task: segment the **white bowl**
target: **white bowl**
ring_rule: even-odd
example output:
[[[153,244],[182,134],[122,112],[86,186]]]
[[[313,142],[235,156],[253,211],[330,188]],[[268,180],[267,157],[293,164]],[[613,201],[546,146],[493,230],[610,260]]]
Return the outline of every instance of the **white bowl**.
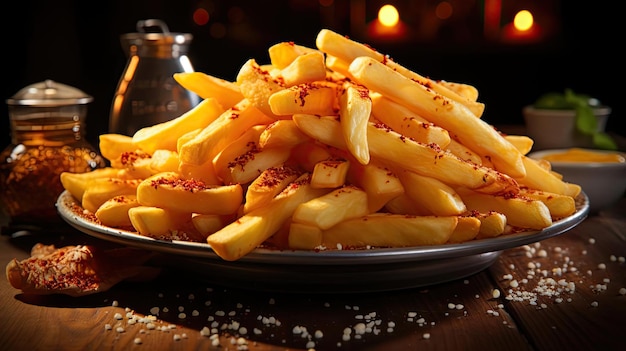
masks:
[[[576,110],[570,110],[538,109],[530,105],[525,107],[522,110],[528,136],[534,140],[533,150],[580,147],[586,148],[593,147],[592,140],[590,136],[581,133],[577,131],[575,122],[576,118]],[[605,131],[607,121],[611,112],[610,107],[600,107],[593,110],[597,120],[597,131],[601,132]]]
[[[589,198],[590,212],[595,213],[616,203],[619,199],[623,197],[626,191],[626,162],[589,162],[555,161],[550,161],[552,170],[562,175],[564,181],[580,185]],[[564,152],[569,149],[548,149],[529,153],[528,157],[535,159],[544,159],[546,156]],[[626,160],[626,152],[589,149],[581,149],[585,151],[602,154],[616,154],[621,156]]]

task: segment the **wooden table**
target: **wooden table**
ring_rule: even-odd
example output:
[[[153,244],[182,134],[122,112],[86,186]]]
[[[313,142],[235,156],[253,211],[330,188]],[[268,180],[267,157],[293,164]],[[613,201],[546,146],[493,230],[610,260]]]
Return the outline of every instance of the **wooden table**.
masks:
[[[183,271],[167,269],[150,282],[122,282],[108,291],[83,297],[53,296],[28,296],[11,287],[6,279],[0,279],[0,309],[3,313],[0,331],[0,345],[3,350],[301,350],[409,350],[626,350],[626,207],[625,199],[614,208],[590,216],[575,228],[563,234],[528,246],[505,250],[492,266],[476,274],[457,280],[432,286],[388,292],[336,294],[312,294],[256,291],[210,284]],[[45,233],[14,237],[7,235],[0,236],[0,263],[6,265],[13,258],[26,259],[34,242],[59,245],[100,242],[68,227],[61,233]],[[549,286],[552,280],[563,291],[557,296],[541,295],[532,289],[538,284]],[[494,289],[498,289],[500,296],[494,295]]]

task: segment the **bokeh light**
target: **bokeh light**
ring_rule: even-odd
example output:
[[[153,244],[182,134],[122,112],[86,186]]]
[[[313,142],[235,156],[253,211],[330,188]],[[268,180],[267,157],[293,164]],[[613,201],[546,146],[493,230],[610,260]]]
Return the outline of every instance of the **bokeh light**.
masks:
[[[392,5],[387,4],[381,7],[378,13],[378,19],[383,26],[389,27],[393,27],[398,23],[399,19],[399,14],[397,9]]]
[[[530,29],[533,25],[534,20],[531,12],[527,10],[520,10],[515,16],[513,21],[515,29],[522,31],[526,31]]]
[[[202,26],[207,24],[210,18],[209,14],[207,10],[203,8],[197,8],[193,13],[193,20],[196,25]]]

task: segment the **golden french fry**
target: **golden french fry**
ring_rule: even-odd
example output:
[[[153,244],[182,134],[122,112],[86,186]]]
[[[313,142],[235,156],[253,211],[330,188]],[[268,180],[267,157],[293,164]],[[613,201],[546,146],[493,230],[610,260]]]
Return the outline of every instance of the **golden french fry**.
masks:
[[[214,158],[226,146],[241,135],[248,129],[255,125],[271,123],[273,120],[268,117],[258,109],[248,100],[243,100],[223,113],[215,120],[203,129],[192,139],[181,145],[179,152],[180,162],[199,165]]]
[[[327,115],[334,114],[336,110],[337,90],[336,85],[325,82],[315,82],[297,85],[277,92],[268,97],[268,104],[272,114],[275,116],[284,116],[280,118],[287,118],[292,115],[298,113],[303,113],[321,115]]]
[[[172,172],[178,171],[180,161],[177,152],[168,150],[159,149],[155,151],[150,159],[150,168],[156,173],[169,171]]]
[[[291,119],[286,120],[278,120],[267,125],[259,137],[258,143],[261,148],[275,148],[279,147],[286,148],[291,148],[297,145],[310,140],[305,134],[300,131],[300,130]]]
[[[135,207],[139,206],[135,195],[118,195],[106,201],[99,207],[95,213],[96,218],[105,226],[114,227],[131,227],[132,225],[128,213],[129,209]]]
[[[305,174],[286,187],[279,195],[266,205],[255,209],[244,215],[213,234],[209,235],[206,240],[216,254],[225,260],[232,261],[239,259],[252,251],[280,229],[283,224],[290,218],[298,205],[326,193],[325,189],[315,189],[310,186],[310,174]]]
[[[402,214],[375,213],[369,215],[341,222],[322,232],[322,245],[328,248],[353,248],[376,247],[400,247],[430,245],[441,245],[447,242],[457,226],[458,216],[414,216]]]
[[[434,143],[443,148],[447,148],[451,141],[448,131],[431,123],[422,117],[416,114],[404,106],[397,103],[377,93],[371,93],[372,105],[372,115],[378,120],[387,125],[397,132],[410,138],[412,138],[419,142],[427,144]]]
[[[280,119],[281,117],[273,113],[269,103],[270,96],[277,92],[285,89],[284,84],[279,80],[273,77],[268,71],[264,69],[253,59],[249,59],[241,68],[237,76],[237,83],[240,87],[243,96],[255,107],[267,116],[273,119]]]
[[[265,127],[264,125],[256,125],[244,131],[243,134],[227,145],[213,160],[213,165],[219,178],[231,165],[234,165],[239,157],[251,151],[255,152],[259,150],[259,138]],[[245,160],[241,160],[241,163],[245,165]]]
[[[309,141],[304,143],[296,145],[292,150],[291,157],[291,161],[292,161],[301,168],[309,172],[313,172],[315,165],[320,162],[327,160],[333,157],[333,155],[330,151],[329,148],[322,144],[317,143],[314,141]]]
[[[522,155],[528,154],[531,150],[534,143],[533,139],[527,136],[521,135],[505,135],[504,138],[508,141],[518,149]]]
[[[576,210],[576,203],[573,197],[567,195],[557,194],[530,188],[522,187],[520,194],[529,198],[542,201],[547,206],[550,211],[551,216],[555,219],[563,218],[572,215]]]
[[[223,108],[229,108],[239,102],[244,98],[238,85],[232,82],[200,72],[181,72],[173,74],[173,79],[186,89],[196,94],[203,99],[213,98],[216,99]]]
[[[194,164],[186,163],[179,160],[178,170],[178,174],[184,179],[194,179],[202,182],[208,185],[221,185],[222,183],[218,176],[211,159],[209,159],[203,163],[198,165]]]
[[[473,150],[482,156],[488,156],[498,170],[511,176],[525,176],[525,171],[521,153],[489,124],[474,115],[462,104],[438,94],[434,91],[400,74],[389,67],[369,57],[358,57],[350,64],[350,71],[360,84],[364,85],[415,111],[428,120],[446,129],[466,146],[471,145]]]
[[[309,250],[313,250],[321,246],[322,242],[322,229],[314,225],[293,222],[289,224],[288,243],[288,247],[292,249]]]
[[[371,58],[389,67],[393,70],[398,72],[409,79],[418,83],[449,99],[464,105],[476,116],[480,117],[484,110],[484,105],[459,94],[434,80],[424,77],[400,65],[381,53],[367,46],[327,29],[322,29],[318,34],[316,41],[317,48],[330,55],[338,57],[347,62],[351,62],[359,57],[366,57]]]
[[[232,216],[217,215],[201,214],[192,214],[191,220],[194,227],[201,235],[207,236],[217,231],[222,228],[233,220]]]
[[[317,188],[336,188],[341,186],[345,183],[348,171],[350,167],[350,162],[346,160],[328,159],[329,160],[324,160],[317,163],[314,168],[311,179],[311,186]]]
[[[460,158],[467,161],[472,162],[476,164],[488,166],[490,165],[485,164],[480,156],[470,149],[454,139],[450,139],[448,146],[444,148]]]
[[[189,132],[199,128],[203,128],[208,125],[220,116],[225,111],[216,99],[209,98],[203,100],[197,105],[182,115],[171,120],[139,129],[132,137],[132,142],[144,151],[151,155],[158,149],[177,151],[177,142],[179,137]]]
[[[183,233],[182,229],[191,228],[191,213],[162,209],[164,208],[145,206],[137,206],[128,209],[128,215],[132,225],[139,234],[157,239],[171,239],[177,233]]]
[[[260,149],[256,148],[250,150],[239,156],[226,165],[226,168],[216,168],[217,175],[222,179],[225,184],[245,184],[249,183],[259,176],[263,171],[271,167],[282,164],[290,157],[290,150],[282,148],[272,148]]]
[[[367,90],[363,88],[348,84],[339,96],[339,117],[340,115],[342,133],[345,141],[347,149],[359,163],[368,165],[370,158],[368,143],[367,129],[372,107],[372,103]]]
[[[300,172],[294,168],[282,165],[280,166],[270,167],[262,172],[247,188],[245,196],[245,201],[243,209],[244,214],[249,212],[254,209],[262,206],[268,203],[277,195],[300,176]]]
[[[478,89],[473,86],[468,84],[455,82],[451,82],[440,80],[438,84],[445,87],[450,90],[467,99],[471,101],[477,101],[479,94]]]
[[[405,170],[401,170],[396,172],[402,184],[406,194],[421,207],[426,208],[432,215],[446,216],[459,215],[466,212],[467,208],[461,198],[453,188],[434,178],[421,175],[411,171]]]
[[[429,216],[433,214],[429,210],[425,208],[420,204],[417,203],[405,193],[403,193],[393,198],[392,198],[385,203],[384,210],[389,213],[396,214],[404,214],[416,216]]]
[[[83,194],[81,203],[83,208],[91,213],[95,213],[102,204],[114,197],[120,195],[134,195],[141,180],[132,179],[128,180],[116,178],[96,178],[89,181]]]
[[[348,171],[348,178],[351,184],[355,184],[364,190],[368,196],[368,205],[370,213],[376,212],[383,208],[387,202],[405,192],[403,185],[395,173],[388,169],[379,165],[372,163],[366,165],[362,165],[358,163],[351,163],[351,167]]]
[[[478,236],[481,226],[481,222],[477,217],[459,216],[458,218],[458,222],[447,243],[461,243],[472,240]]]
[[[488,238],[495,237],[501,235],[505,232],[507,223],[507,219],[505,215],[501,213],[493,211],[490,211],[486,213],[477,211],[472,211],[469,216],[475,217],[481,221],[480,229],[476,239]]]
[[[122,154],[126,152],[132,152],[136,151],[137,147],[133,142],[132,137],[125,135],[113,133],[107,133],[99,135],[99,147],[101,155],[105,158],[110,161],[114,161],[119,159]]]
[[[342,78],[347,78],[352,79],[348,68],[350,63],[332,55],[326,54],[326,58],[325,62],[328,69],[337,74]]]
[[[527,229],[539,230],[547,227],[552,224],[552,218],[548,207],[541,200],[536,200],[521,196],[507,196],[488,194],[483,194],[472,190],[458,188],[457,191],[470,211],[475,210],[481,212],[495,211],[504,214],[507,219],[507,223],[512,226]]]
[[[104,168],[94,169],[93,171],[84,173],[62,172],[60,175],[60,180],[63,187],[66,190],[76,199],[81,203],[83,195],[91,180],[101,178],[118,178],[119,170],[111,167],[106,167]]]
[[[526,156],[524,156],[522,160],[527,171],[525,177],[516,177],[515,179],[521,184],[533,189],[570,196],[574,198],[580,193],[581,187],[577,184],[569,183],[562,180],[562,176],[559,175],[546,168],[545,164],[534,160]]]
[[[319,53],[319,51],[315,49],[293,43],[294,42],[281,42],[271,46],[268,50],[271,65],[281,70],[287,67],[295,60],[300,56],[311,53]]]
[[[216,186],[208,185],[200,181],[189,179],[182,179],[177,172],[162,172],[142,181],[136,188],[137,201],[143,206],[149,206],[191,213],[225,215],[235,213],[243,201],[243,190],[240,184]]]
[[[310,200],[299,205],[295,210],[292,217],[293,222],[309,224],[317,226],[322,229],[327,229],[340,222],[349,219],[363,216],[369,213],[369,209],[367,203],[367,193],[361,189],[354,186],[346,186],[336,189],[327,194]]]
[[[318,51],[312,51],[314,52],[305,53],[297,57],[286,67],[281,70],[280,74],[286,87],[315,82],[316,81],[324,81],[327,72],[324,61],[324,54]]]

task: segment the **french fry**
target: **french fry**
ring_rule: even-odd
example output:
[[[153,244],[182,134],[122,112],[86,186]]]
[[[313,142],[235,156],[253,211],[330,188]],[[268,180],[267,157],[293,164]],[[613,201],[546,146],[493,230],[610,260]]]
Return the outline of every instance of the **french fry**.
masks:
[[[447,242],[456,228],[458,221],[458,216],[413,216],[401,214],[376,213],[344,221],[322,232],[322,245],[328,248],[354,248],[377,247],[400,247],[430,245],[441,245]]]
[[[405,193],[403,193],[393,198],[392,198],[386,202],[384,208],[386,212],[394,214],[404,214],[416,216],[429,216],[433,214],[429,210],[425,208],[420,204],[417,203]]]
[[[84,209],[94,214],[102,204],[114,197],[120,195],[135,195],[140,181],[135,179],[128,180],[116,178],[97,178],[90,181],[89,182],[82,196],[81,204]]]
[[[129,218],[134,229],[141,235],[158,239],[171,239],[174,232],[178,232],[185,228],[190,228],[191,217],[191,213],[184,212],[173,210],[167,210],[159,207],[141,206],[129,208],[128,213]]]
[[[315,189],[310,186],[310,174],[304,174],[288,187],[269,203],[265,206],[257,208],[244,215],[213,234],[209,235],[206,240],[216,254],[225,260],[232,261],[239,259],[252,251],[281,228],[285,221],[289,219],[299,204],[322,195],[327,190],[321,189]]]
[[[139,205],[136,199],[136,195],[122,195],[116,196],[106,201],[99,207],[95,213],[96,218],[105,226],[114,227],[131,227],[132,225],[128,213],[129,209],[135,207],[139,206]]]
[[[265,115],[248,100],[243,100],[220,115],[218,118],[208,125],[190,140],[180,146],[179,155],[181,162],[190,164],[199,165],[214,158],[224,147],[244,133],[248,129],[255,125],[272,123],[270,122],[274,121]]]
[[[156,207],[190,213],[225,215],[235,213],[243,201],[243,190],[240,184],[213,186],[207,185],[200,181],[183,179],[175,172],[162,172],[140,182],[136,189],[137,201],[143,206]]]
[[[422,117],[414,113],[404,106],[397,103],[377,93],[371,93],[372,107],[372,115],[378,120],[387,125],[399,133],[422,143],[427,144],[434,143],[443,148],[447,148],[451,141],[448,131],[431,123]]]
[[[207,185],[221,185],[222,181],[218,178],[217,173],[210,158],[203,163],[198,165],[196,164],[185,163],[179,159],[178,174],[184,179],[192,179],[203,182]]]
[[[313,250],[321,246],[322,242],[322,229],[314,225],[302,223],[293,222],[289,224],[288,243],[288,247],[292,249],[301,250]]]
[[[110,161],[114,161],[119,159],[122,154],[126,152],[132,152],[136,151],[137,147],[133,142],[132,137],[126,135],[111,133],[107,133],[99,135],[99,147],[101,155],[105,158]]]
[[[367,89],[361,88],[348,84],[345,87],[339,97],[339,104],[340,108],[339,113],[341,121],[341,127],[343,136],[346,143],[347,150],[351,153],[358,162],[362,164],[368,164],[370,159],[368,143],[367,129],[372,107],[372,103],[368,93]]]
[[[132,137],[132,142],[144,151],[151,155],[158,149],[177,151],[177,144],[178,138],[187,133],[196,129],[205,127],[219,117],[225,111],[216,99],[209,98],[203,100],[197,105],[187,112],[180,116],[171,120],[139,129]]]
[[[522,155],[528,154],[531,150],[534,143],[533,139],[527,136],[521,135],[505,135],[504,138],[508,141],[518,149]]]
[[[368,196],[367,201],[370,213],[376,212],[380,210],[392,199],[400,195],[405,193],[402,183],[395,173],[388,169],[374,163],[370,163],[366,165],[362,165],[358,163],[352,163],[348,172],[348,178],[350,183],[358,186],[364,190]]]
[[[306,54],[313,53],[320,53],[319,50],[296,44],[292,42],[281,42],[271,46],[268,50],[268,52],[271,64],[278,69],[281,70],[287,67],[299,57]]]
[[[216,169],[217,175],[222,179],[225,184],[246,184],[251,182],[261,174],[265,170],[276,165],[283,164],[290,157],[290,150],[282,148],[270,148],[262,149],[254,148],[239,156],[227,164],[225,168]]]
[[[239,102],[244,98],[238,85],[232,82],[200,72],[181,72],[177,73],[174,73],[173,77],[177,83],[189,91],[193,92],[203,99],[211,98],[216,99],[223,108],[229,108]]]
[[[316,164],[325,160],[327,160],[333,157],[333,155],[327,146],[313,141],[309,141],[304,143],[299,144],[292,148],[291,157],[291,161],[308,172],[313,172]]]
[[[400,74],[389,67],[371,58],[365,57],[358,57],[350,64],[350,71],[358,83],[387,96],[391,99],[415,111],[428,120],[446,129],[465,145],[472,145],[472,149],[481,155],[489,156],[498,170],[511,176],[525,176],[525,171],[520,152],[491,126],[473,114],[463,105],[447,98]]]
[[[566,195],[552,193],[530,188],[522,187],[521,190],[521,194],[529,198],[542,201],[548,208],[552,217],[558,219],[572,215],[576,210],[576,203],[573,197]]]
[[[201,214],[192,214],[191,220],[194,227],[200,234],[206,237],[222,228],[233,220],[232,216],[217,215]]]
[[[299,205],[295,210],[292,217],[293,222],[302,223],[316,226],[322,229],[327,229],[340,222],[348,219],[362,216],[369,213],[369,209],[367,203],[367,193],[361,189],[354,186],[345,186],[334,190],[327,194],[310,200]]]
[[[111,167],[106,167],[104,168],[94,169],[93,171],[84,173],[62,172],[60,175],[60,180],[63,187],[66,190],[76,199],[82,202],[82,198],[85,191],[89,185],[90,181],[99,178],[105,179],[110,178],[118,178],[119,170]]]
[[[297,57],[286,67],[281,70],[280,74],[286,87],[315,82],[316,81],[324,81],[327,72],[324,61],[324,54],[318,51],[314,51],[305,53]]]
[[[504,214],[494,211],[490,211],[486,213],[477,211],[472,211],[469,216],[475,217],[479,219],[481,223],[478,235],[474,239],[479,239],[495,237],[501,235],[505,232],[507,223],[507,218]]]
[[[279,115],[274,114],[269,104],[269,97],[273,94],[286,88],[284,84],[279,80],[271,76],[269,72],[261,67],[254,59],[249,59],[240,69],[236,80],[244,97],[255,107],[267,116],[273,119],[282,119]]]
[[[221,177],[221,173],[225,172],[230,167],[229,164],[234,163],[237,158],[253,150],[258,151],[259,149],[258,142],[261,134],[266,127],[263,125],[256,125],[244,131],[243,134],[227,145],[213,160],[213,166],[215,169],[217,174]]]
[[[396,171],[406,193],[415,203],[428,210],[433,215],[445,216],[460,215],[467,211],[466,205],[453,188],[434,178],[417,174],[411,171],[406,170]]]
[[[294,168],[284,165],[267,168],[246,188],[245,201],[243,209],[244,214],[249,212],[254,209],[262,206],[268,203],[291,183],[295,181],[301,174]]]
[[[173,172],[178,171],[179,164],[180,160],[179,161],[178,153],[174,151],[160,149],[155,151],[150,159],[150,167],[155,173],[164,172]]]
[[[481,226],[481,222],[477,217],[459,216],[457,225],[448,239],[447,243],[461,243],[466,242],[472,240],[478,236]]]
[[[388,66],[393,70],[398,72],[409,79],[429,88],[439,94],[464,105],[476,116],[480,117],[484,110],[484,104],[475,101],[464,96],[460,95],[435,81],[422,76],[417,73],[402,66],[380,53],[370,47],[354,41],[346,37],[327,29],[322,29],[318,34],[316,41],[317,47],[322,51],[330,55],[338,57],[347,62],[351,62],[360,56],[371,58]]]
[[[544,229],[552,224],[552,218],[548,207],[541,200],[536,200],[521,196],[505,196],[479,193],[468,189],[456,189],[465,204],[470,211],[475,210],[481,212],[495,211],[504,214],[507,219],[507,224],[517,227],[538,230]]]
[[[467,99],[471,101],[477,101],[478,99],[479,93],[477,88],[471,85],[462,83],[454,82],[450,82],[442,80],[438,80],[438,84],[450,90]]]
[[[325,82],[315,82],[313,83],[306,83],[298,85],[276,92],[268,97],[268,104],[272,114],[281,118],[288,118],[292,115],[298,113],[303,113],[319,115],[330,115],[335,114],[337,102],[337,89],[336,85]]]
[[[342,159],[329,159],[318,162],[315,166],[311,178],[311,186],[317,188],[336,188],[341,186],[345,183],[348,171],[350,167],[350,162]]]
[[[258,143],[261,148],[288,148],[290,149],[297,145],[310,140],[295,124],[290,118],[289,120],[277,120],[266,126],[259,137]]]
[[[454,139],[450,139],[448,145],[444,148],[460,158],[460,159],[475,163],[476,164],[488,166],[482,159],[480,156],[470,149]]]
[[[577,184],[570,183],[562,181],[562,176],[556,174],[549,169],[549,164],[538,162],[524,155],[523,162],[527,171],[526,176],[515,178],[519,183],[533,189],[541,190],[543,191],[575,197],[580,193],[581,187]]]
[[[330,54],[326,54],[326,58],[325,63],[326,63],[326,67],[342,77],[352,79],[348,68],[350,63],[343,60]]]

